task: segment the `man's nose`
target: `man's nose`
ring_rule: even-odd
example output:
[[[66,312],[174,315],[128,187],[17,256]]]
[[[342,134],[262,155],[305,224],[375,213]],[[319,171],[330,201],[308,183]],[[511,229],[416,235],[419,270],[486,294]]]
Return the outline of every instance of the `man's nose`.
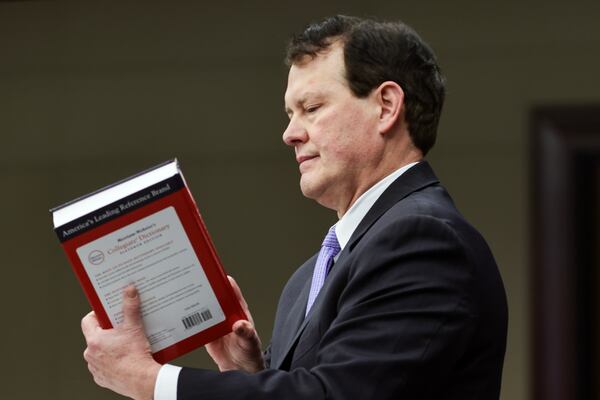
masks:
[[[302,124],[292,117],[286,129],[283,134],[283,142],[289,146],[294,146],[300,143],[303,143],[307,141],[308,137],[307,131]]]

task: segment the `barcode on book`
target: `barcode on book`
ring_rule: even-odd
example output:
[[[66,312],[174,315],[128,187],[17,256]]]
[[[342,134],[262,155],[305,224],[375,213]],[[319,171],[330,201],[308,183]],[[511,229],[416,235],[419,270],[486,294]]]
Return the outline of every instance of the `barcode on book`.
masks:
[[[202,323],[210,319],[213,317],[209,309],[205,309],[207,310],[200,311],[185,317],[182,320],[183,326],[184,324],[185,329],[189,329]]]

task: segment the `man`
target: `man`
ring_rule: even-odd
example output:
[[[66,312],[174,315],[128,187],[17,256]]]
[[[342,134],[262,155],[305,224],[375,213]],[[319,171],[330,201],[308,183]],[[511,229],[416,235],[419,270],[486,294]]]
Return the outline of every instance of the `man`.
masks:
[[[297,270],[284,288],[278,307],[271,343],[263,355],[260,342],[251,321],[237,321],[232,333],[206,346],[221,372],[158,365],[152,360],[139,316],[139,301],[134,287],[127,288],[124,300],[125,323],[112,330],[101,330],[92,312],[81,323],[88,345],[84,356],[97,384],[137,399],[346,399],[498,399],[507,331],[507,309],[503,286],[494,260],[482,237],[461,216],[423,157],[434,144],[444,96],[443,80],[432,52],[411,29],[400,23],[381,23],[338,15],[311,26],[291,41],[288,51],[289,74],[285,105],[290,121],[282,139],[294,148],[301,175],[300,186],[304,195],[338,212],[339,221],[329,232],[320,251]],[[231,281],[239,298],[246,305],[235,282]]]

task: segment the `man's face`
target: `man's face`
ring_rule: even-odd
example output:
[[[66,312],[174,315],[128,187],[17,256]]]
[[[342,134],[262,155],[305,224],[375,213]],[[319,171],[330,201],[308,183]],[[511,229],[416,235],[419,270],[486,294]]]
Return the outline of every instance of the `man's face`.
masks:
[[[351,91],[346,81],[342,47],[339,42],[333,44],[328,51],[312,59],[292,66],[289,73],[287,90],[285,94],[285,107],[290,120],[289,124],[283,135],[283,139],[286,144],[294,147],[301,175],[300,183],[302,192],[306,197],[314,199],[324,206],[337,210],[339,215],[344,214],[352,203],[372,184],[372,178],[369,173],[376,167],[377,161],[381,159],[383,144],[377,128],[378,107],[372,96],[357,98]]]

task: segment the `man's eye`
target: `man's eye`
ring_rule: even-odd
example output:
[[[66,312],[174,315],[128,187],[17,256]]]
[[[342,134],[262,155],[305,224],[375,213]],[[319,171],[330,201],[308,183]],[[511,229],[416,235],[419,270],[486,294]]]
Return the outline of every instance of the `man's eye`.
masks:
[[[318,110],[320,106],[318,105],[312,105],[314,106],[310,106],[306,108],[306,112],[308,113],[312,113]]]

